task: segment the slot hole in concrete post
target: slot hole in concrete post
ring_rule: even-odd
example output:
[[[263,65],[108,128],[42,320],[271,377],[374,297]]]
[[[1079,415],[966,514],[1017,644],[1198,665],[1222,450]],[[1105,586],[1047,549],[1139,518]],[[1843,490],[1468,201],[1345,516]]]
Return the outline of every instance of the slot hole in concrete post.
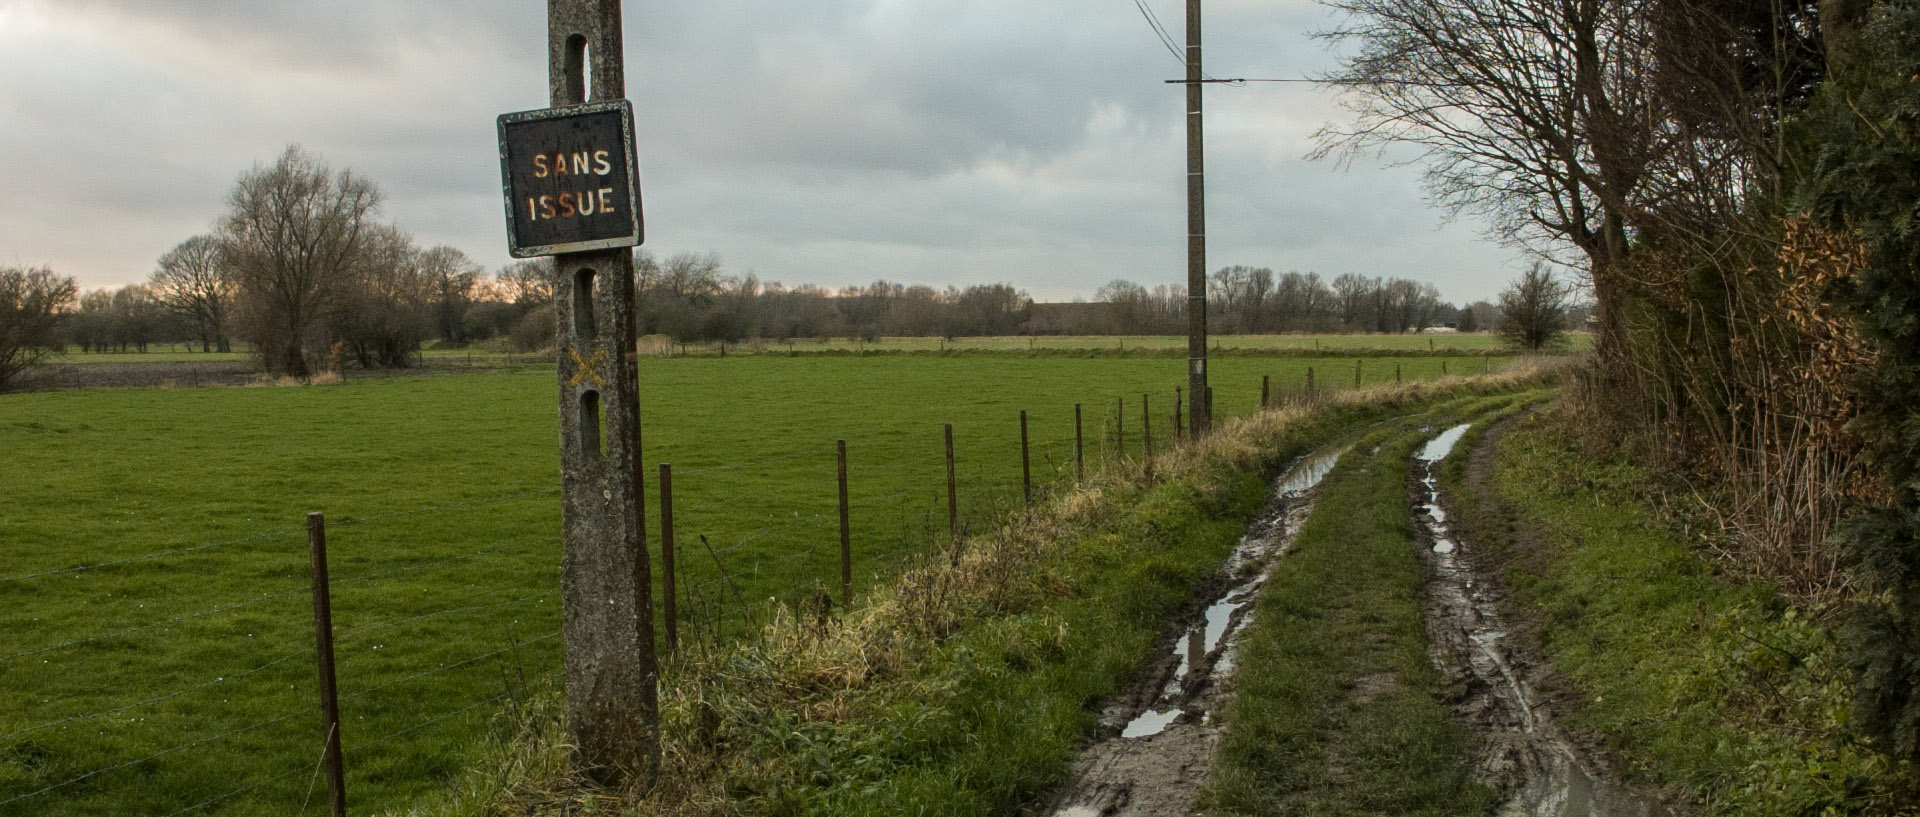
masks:
[[[579,439],[582,456],[593,458],[605,456],[604,437],[602,430],[602,416],[600,394],[595,389],[581,392],[579,410]]]
[[[587,39],[584,35],[574,34],[567,39],[564,60],[565,104],[581,104],[587,101],[588,77],[588,64]]]
[[[573,290],[573,337],[578,340],[587,340],[593,338],[596,332],[594,312],[596,273],[593,269],[583,269],[576,272]]]

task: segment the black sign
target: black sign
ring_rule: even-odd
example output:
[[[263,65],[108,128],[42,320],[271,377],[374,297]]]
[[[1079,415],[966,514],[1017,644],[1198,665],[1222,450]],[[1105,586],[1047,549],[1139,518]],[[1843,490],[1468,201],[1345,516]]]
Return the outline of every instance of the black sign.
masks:
[[[498,121],[504,190],[511,254],[518,258],[637,246],[644,242],[630,102],[616,101],[502,115]]]

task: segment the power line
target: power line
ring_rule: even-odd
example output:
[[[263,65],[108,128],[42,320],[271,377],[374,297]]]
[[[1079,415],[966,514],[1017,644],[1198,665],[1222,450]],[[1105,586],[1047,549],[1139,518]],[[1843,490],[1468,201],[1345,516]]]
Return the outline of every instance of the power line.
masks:
[[[1184,64],[1186,59],[1174,38],[1169,34],[1148,5],[1142,0],[1134,0],[1135,5],[1149,24],[1158,38],[1174,57],[1178,61]]]

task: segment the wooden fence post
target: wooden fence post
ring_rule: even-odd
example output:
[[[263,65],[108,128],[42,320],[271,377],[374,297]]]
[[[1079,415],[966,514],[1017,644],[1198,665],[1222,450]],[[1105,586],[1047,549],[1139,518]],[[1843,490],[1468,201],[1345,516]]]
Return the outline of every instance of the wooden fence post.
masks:
[[[1270,375],[1263,375],[1262,380],[1260,404],[1260,408],[1264,409],[1270,407],[1271,403],[1270,396]]]
[[[323,513],[314,512],[308,515],[317,657],[324,736],[324,763],[327,777],[331,817],[345,817],[344,763],[342,754],[330,600],[330,584]]]
[[[1354,388],[1360,388],[1362,381],[1362,360],[1356,358],[1354,378]]]

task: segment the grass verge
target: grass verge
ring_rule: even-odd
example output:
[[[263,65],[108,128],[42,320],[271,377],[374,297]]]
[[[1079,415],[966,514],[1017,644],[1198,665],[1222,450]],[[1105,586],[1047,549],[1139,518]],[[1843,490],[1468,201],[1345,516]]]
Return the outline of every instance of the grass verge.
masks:
[[[581,788],[566,772],[566,750],[551,697],[532,704],[450,799],[415,815],[608,813],[675,814],[989,815],[1035,806],[1060,779],[1096,715],[1093,704],[1129,683],[1171,617],[1221,562],[1267,494],[1267,477],[1280,462],[1357,425],[1469,394],[1513,389],[1517,377],[1384,388],[1315,408],[1265,412],[1157,461],[1152,483],[1136,470],[1059,497],[920,566],[867,596],[843,619],[784,610],[748,644],[707,645],[690,651],[662,677],[664,764],[660,785],[644,792],[604,793]]]
[[[1563,701],[1576,704],[1562,719],[1605,741],[1627,770],[1676,792],[1701,815],[1913,815],[1913,769],[1895,768],[1856,742],[1847,730],[1848,692],[1826,610],[1811,608],[1761,585],[1733,583],[1720,576],[1642,500],[1660,489],[1657,475],[1620,457],[1591,459],[1551,411],[1521,420],[1497,442],[1490,496],[1474,489],[1465,462],[1450,462],[1442,473],[1461,529],[1504,570],[1513,594],[1510,607],[1564,678]]]

